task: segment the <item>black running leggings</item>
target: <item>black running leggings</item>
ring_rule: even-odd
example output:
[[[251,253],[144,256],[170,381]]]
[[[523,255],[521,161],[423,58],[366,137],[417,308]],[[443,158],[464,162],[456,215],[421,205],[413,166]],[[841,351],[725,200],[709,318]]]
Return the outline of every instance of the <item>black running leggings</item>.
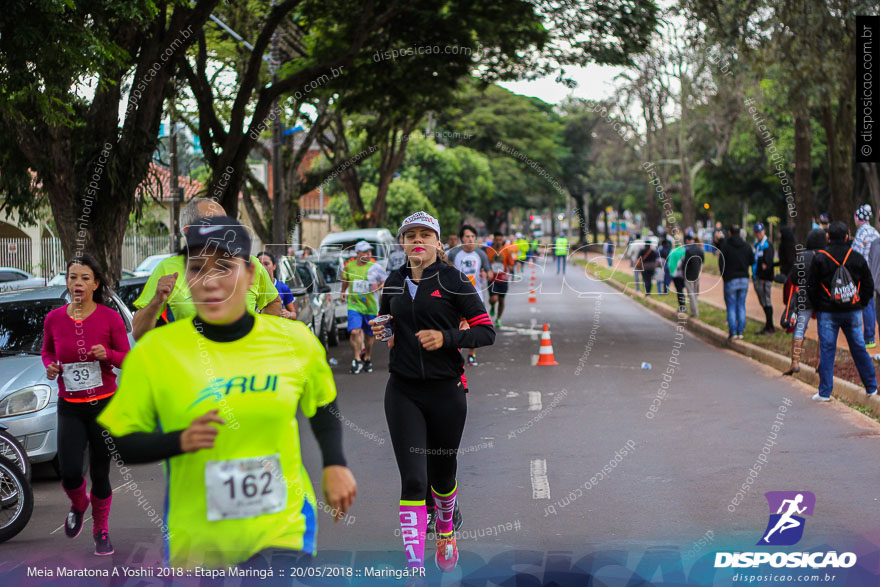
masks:
[[[385,411],[392,443],[401,477],[401,500],[418,501],[425,499],[429,479],[439,493],[447,493],[455,489],[457,465],[457,455],[465,423],[467,411],[466,392],[460,379],[436,380],[419,380],[403,378],[392,374],[386,387],[385,400]]]
[[[63,488],[70,490],[78,489],[82,482],[82,477],[84,454],[87,443],[89,447],[89,471],[92,484],[91,491],[98,499],[107,499],[111,494],[111,487],[109,478],[110,462],[111,458],[106,439],[111,438],[102,434],[103,429],[95,420],[111,398],[106,398],[93,402],[77,403],[59,399],[57,404],[58,426],[58,448]]]

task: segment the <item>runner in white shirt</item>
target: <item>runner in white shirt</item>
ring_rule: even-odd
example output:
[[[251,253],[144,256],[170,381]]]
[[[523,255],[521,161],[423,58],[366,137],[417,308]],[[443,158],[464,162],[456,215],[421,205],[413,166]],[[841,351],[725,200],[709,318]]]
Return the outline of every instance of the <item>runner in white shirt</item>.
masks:
[[[477,247],[477,231],[472,225],[463,225],[460,231],[459,236],[462,244],[449,250],[447,254],[448,260],[472,282],[482,302],[484,299],[484,291],[488,282],[493,278],[493,274],[488,257],[483,249]],[[469,349],[467,365],[477,365],[475,354],[475,349]]]

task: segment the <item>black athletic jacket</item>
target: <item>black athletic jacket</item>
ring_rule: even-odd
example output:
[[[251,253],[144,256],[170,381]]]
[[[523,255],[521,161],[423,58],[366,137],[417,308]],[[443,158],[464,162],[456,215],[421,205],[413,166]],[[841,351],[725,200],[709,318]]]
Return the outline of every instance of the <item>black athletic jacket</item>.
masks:
[[[412,276],[409,267],[405,265],[388,276],[382,291],[380,314],[390,314],[394,317],[391,323],[395,342],[390,352],[389,372],[403,377],[417,379],[446,379],[459,378],[463,372],[464,360],[459,349],[487,346],[494,343],[495,331],[483,304],[468,278],[455,268],[438,260],[424,270],[413,301],[405,283],[405,277]],[[425,351],[415,334],[421,330],[440,330],[444,335],[443,347],[434,351]],[[469,330],[459,330],[460,318],[466,318],[470,326]]]

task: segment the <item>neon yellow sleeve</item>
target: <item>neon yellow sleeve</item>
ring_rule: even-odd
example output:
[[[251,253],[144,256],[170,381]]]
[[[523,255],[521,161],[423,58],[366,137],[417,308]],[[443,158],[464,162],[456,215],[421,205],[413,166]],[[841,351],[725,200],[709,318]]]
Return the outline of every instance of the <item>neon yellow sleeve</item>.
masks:
[[[326,357],[326,352],[324,348],[315,336],[310,333],[302,323],[295,323],[303,332],[302,338],[308,358],[307,366],[304,373],[305,381],[303,394],[300,400],[300,408],[305,416],[310,418],[315,415],[317,408],[328,404],[336,398],[336,390],[334,378]]]
[[[264,266],[262,266],[256,258],[252,256],[250,261],[257,264],[257,269],[254,279],[254,284],[251,289],[251,293],[253,293],[255,298],[256,309],[262,309],[279,296],[279,293],[275,287],[274,281]]]
[[[146,360],[147,350],[141,345],[137,345],[127,355],[122,365],[120,385],[107,406],[98,417],[98,422],[114,436],[120,436],[136,432],[154,432],[157,425],[157,413],[153,387],[151,381],[151,373],[155,372],[147,366]]]
[[[157,266],[157,270],[154,270],[149,277],[140,295],[132,304],[138,309],[141,309],[147,306],[155,295],[159,279],[163,276]],[[164,310],[164,303],[158,314],[161,314]]]

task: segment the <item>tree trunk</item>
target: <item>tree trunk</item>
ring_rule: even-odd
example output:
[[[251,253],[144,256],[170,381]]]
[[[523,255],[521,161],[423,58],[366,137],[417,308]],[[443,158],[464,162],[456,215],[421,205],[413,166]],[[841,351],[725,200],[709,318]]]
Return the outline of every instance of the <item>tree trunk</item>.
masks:
[[[654,188],[651,184],[646,183],[645,195],[646,199],[646,220],[649,226],[655,227],[660,224],[661,216],[657,200],[654,192]],[[653,110],[650,103],[643,102],[643,107],[644,119],[646,124],[645,161],[652,161],[654,138],[654,121]],[[608,236],[606,229],[606,237]]]
[[[794,181],[795,199],[798,221],[795,228],[796,243],[805,243],[807,235],[811,229],[814,212],[812,188],[811,143],[809,112],[807,106],[796,108],[794,115],[795,147],[795,176]]]
[[[873,163],[860,163],[860,167],[864,174],[866,185],[873,211],[873,217],[875,227],[880,213],[880,165]]]
[[[686,92],[687,84],[686,79],[681,79],[681,117],[679,123],[679,134],[678,141],[680,160],[681,188],[682,227],[679,228],[682,232],[695,224],[695,214],[693,188],[691,182],[691,167],[688,152],[687,128],[688,116],[687,101],[688,97]]]
[[[846,222],[851,229],[855,229],[853,216],[855,207],[852,196],[853,189],[852,144],[854,133],[854,107],[852,103],[853,84],[849,85],[848,91],[841,92],[836,119],[829,99],[823,107],[823,123],[826,132],[827,148],[829,158],[830,212],[832,220]]]

